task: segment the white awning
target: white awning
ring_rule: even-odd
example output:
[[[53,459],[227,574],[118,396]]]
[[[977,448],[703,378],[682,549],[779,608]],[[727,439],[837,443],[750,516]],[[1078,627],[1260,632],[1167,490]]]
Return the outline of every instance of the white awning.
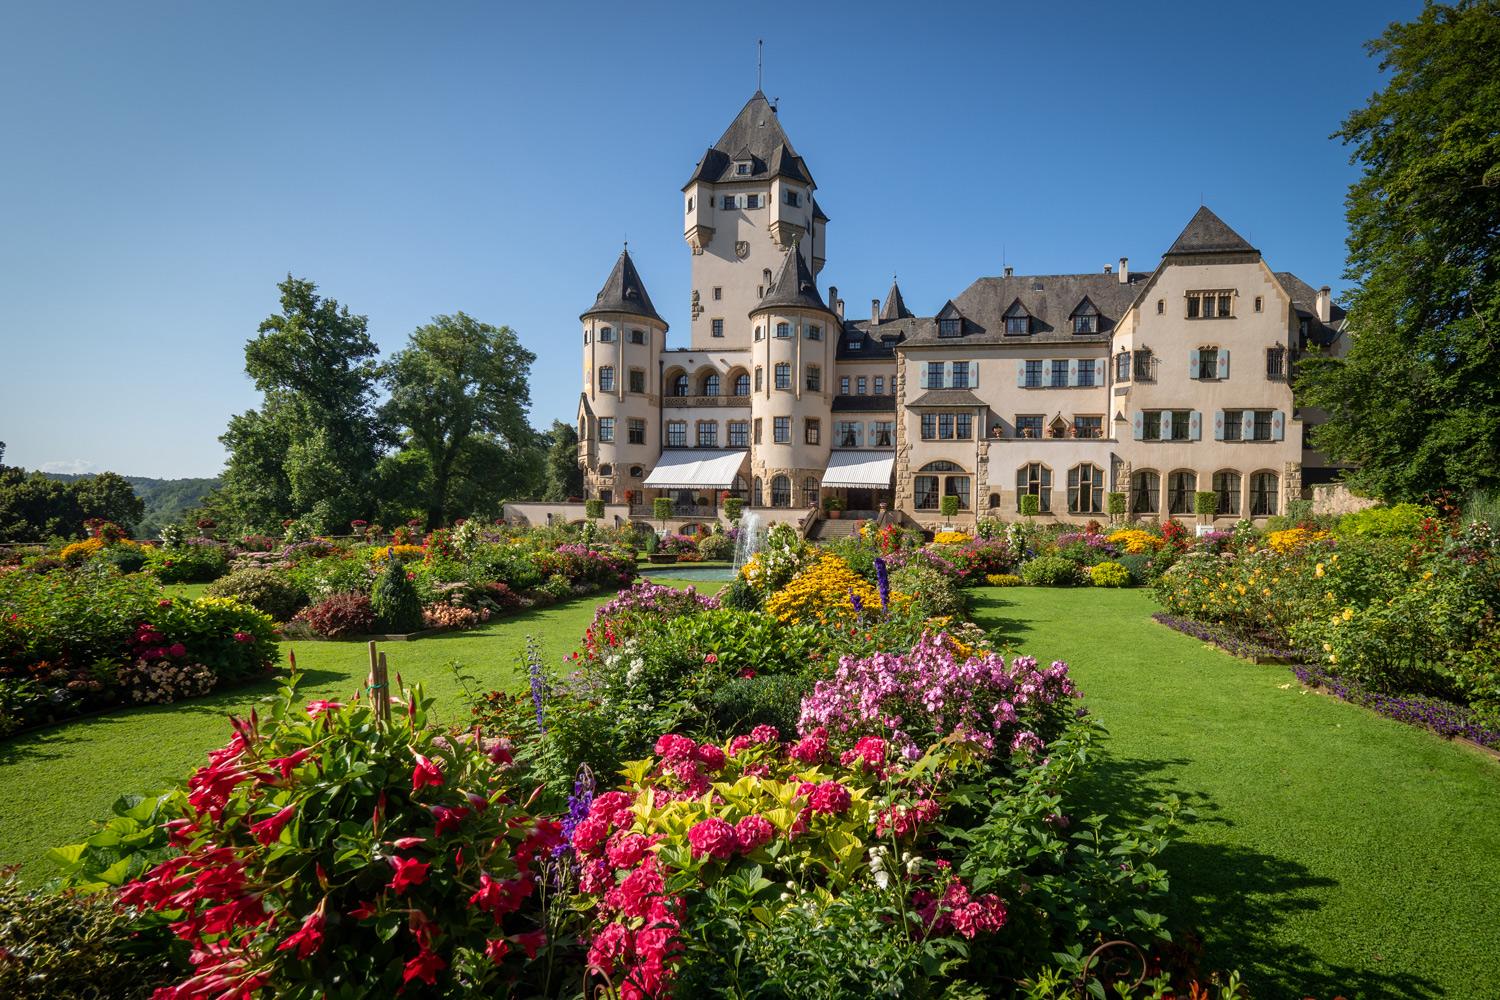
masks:
[[[664,450],[659,460],[642,484],[646,487],[659,488],[730,488],[746,457],[745,451],[707,450]]]
[[[821,485],[826,488],[890,488],[895,454],[891,452],[857,451],[832,451]]]

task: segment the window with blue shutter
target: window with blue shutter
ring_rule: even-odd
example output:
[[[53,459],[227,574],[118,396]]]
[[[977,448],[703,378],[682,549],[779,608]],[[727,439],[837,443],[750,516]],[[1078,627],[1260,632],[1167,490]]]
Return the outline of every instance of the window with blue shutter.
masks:
[[[1105,385],[1107,374],[1107,367],[1105,358],[1099,358],[1094,361],[1095,374],[1094,383],[1097,387]]]
[[[1255,411],[1248,410],[1243,413],[1242,422],[1241,440],[1253,440],[1255,436]]]
[[[1028,387],[1027,374],[1027,362],[1023,360],[1017,361],[1017,387],[1024,388]]]
[[[1189,377],[1195,379],[1199,377],[1200,352],[1197,348],[1189,350],[1189,358],[1188,365]]]
[[[1201,439],[1201,433],[1202,415],[1200,411],[1190,411],[1188,436],[1188,440],[1193,441],[1197,441]]]
[[[1283,411],[1276,410],[1272,414],[1272,440],[1276,441],[1280,441],[1284,439],[1285,429],[1285,415]]]
[[[1219,410],[1215,412],[1214,429],[1214,440],[1219,441],[1225,440],[1226,417],[1224,410]]]
[[[1219,379],[1229,379],[1230,353],[1228,349],[1220,349],[1218,353],[1216,367],[1216,374]]]
[[[1160,426],[1160,438],[1164,440],[1168,440],[1172,439],[1172,411],[1162,411],[1159,416]]]
[[[1079,385],[1078,372],[1078,359],[1068,359],[1067,364],[1067,382],[1068,386],[1075,386]]]
[[[1144,439],[1145,419],[1145,414],[1141,411],[1136,411],[1133,415],[1133,439],[1139,441]]]

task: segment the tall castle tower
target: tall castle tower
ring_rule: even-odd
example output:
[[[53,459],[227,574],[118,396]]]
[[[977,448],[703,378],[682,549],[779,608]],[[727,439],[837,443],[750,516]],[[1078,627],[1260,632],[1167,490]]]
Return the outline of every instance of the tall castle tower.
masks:
[[[718,140],[705,153],[684,188],[684,236],[692,250],[692,318],[690,343],[693,350],[743,350],[751,345],[752,327],[747,318],[775,280],[785,252],[800,240],[814,275],[824,266],[826,218],[813,198],[816,187],[804,161],[796,153],[779,123],[776,109],[758,89]]]
[[[657,314],[627,249],[622,251],[593,305],[582,314],[584,387],[579,418],[580,461],[585,473],[585,496],[618,502],[628,482],[639,482],[642,472],[657,462],[661,449],[657,416],[662,390],[659,360],[669,325]]]

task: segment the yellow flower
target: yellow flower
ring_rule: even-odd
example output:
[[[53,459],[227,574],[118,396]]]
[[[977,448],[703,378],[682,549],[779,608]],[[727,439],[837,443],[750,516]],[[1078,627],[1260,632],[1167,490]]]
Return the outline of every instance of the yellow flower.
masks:
[[[960,545],[969,542],[971,539],[969,535],[960,531],[945,531],[934,534],[934,544],[945,545]]]
[[[1353,619],[1354,615],[1354,609],[1351,607],[1346,607],[1343,612],[1342,617],[1344,621],[1349,621]]]
[[[784,623],[805,622],[827,623],[833,611],[853,612],[852,595],[858,597],[863,608],[880,609],[880,596],[874,586],[852,570],[844,560],[824,551],[793,577],[788,584],[771,595],[765,603],[765,610]],[[910,602],[909,595],[892,592],[890,599],[893,606]]]
[[[1316,564],[1315,571],[1315,576],[1318,578],[1322,578],[1325,574],[1325,564],[1321,562]]]

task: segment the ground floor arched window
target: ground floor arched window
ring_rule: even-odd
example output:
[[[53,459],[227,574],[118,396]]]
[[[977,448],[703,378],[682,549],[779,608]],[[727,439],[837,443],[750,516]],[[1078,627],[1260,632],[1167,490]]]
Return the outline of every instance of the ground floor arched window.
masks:
[[[1159,513],[1160,506],[1160,475],[1152,470],[1136,470],[1131,477],[1131,501],[1130,510],[1133,515],[1154,515]]]
[[[755,507],[760,507],[764,505],[763,500],[764,496],[762,479],[756,476],[753,480],[753,495],[751,501],[751,505]]]
[[[1074,467],[1068,471],[1068,502],[1070,514],[1103,514],[1103,470],[1091,464],[1086,463]]]
[[[1038,496],[1040,511],[1044,513],[1050,512],[1052,480],[1051,470],[1039,463],[1030,463],[1017,469],[1017,510],[1020,510],[1020,497],[1028,494]]]
[[[1231,470],[1221,470],[1213,474],[1213,489],[1217,496],[1217,515],[1239,516],[1241,508],[1241,477],[1238,472]]]
[[[820,488],[818,480],[814,477],[809,476],[804,479],[803,488],[803,505],[809,507],[816,506],[819,501],[819,496]]]
[[[770,493],[771,507],[789,507],[791,503],[791,483],[789,477],[779,474],[771,478]]]
[[[1252,517],[1272,516],[1278,513],[1278,502],[1279,484],[1277,474],[1267,471],[1253,473],[1250,480],[1250,513]]]
[[[1168,474],[1168,512],[1172,516],[1193,514],[1193,500],[1197,487],[1196,472],[1181,470]]]
[[[956,463],[942,460],[925,464],[913,479],[915,508],[919,510],[940,510],[940,498],[944,496],[956,496],[961,510],[969,510],[972,504],[972,477]]]

